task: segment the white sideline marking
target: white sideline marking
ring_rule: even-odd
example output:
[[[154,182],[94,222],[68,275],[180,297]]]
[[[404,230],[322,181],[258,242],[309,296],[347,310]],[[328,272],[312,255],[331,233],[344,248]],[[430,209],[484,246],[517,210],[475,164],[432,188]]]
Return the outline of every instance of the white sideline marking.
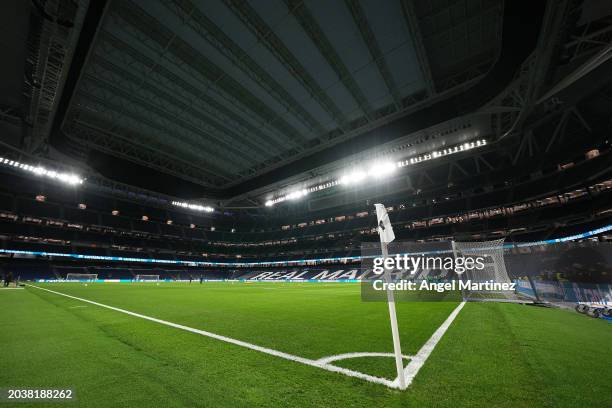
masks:
[[[406,386],[410,385],[420,369],[428,358],[433,350],[445,333],[453,321],[464,306],[466,302],[464,300],[456,307],[442,324],[433,334],[425,344],[421,348],[416,355],[412,357],[408,365],[404,369],[404,373]],[[398,388],[399,379],[397,377],[392,383]]]
[[[329,356],[318,359],[317,362],[325,364],[340,360],[353,358],[366,357],[394,357],[395,355],[394,353],[374,352],[356,352],[354,353],[348,353]],[[411,359],[413,356],[406,355],[401,356],[405,359]]]
[[[22,290],[25,288],[21,287],[1,287],[0,290]]]
[[[342,374],[375,383],[381,384],[391,388],[399,388],[394,382],[387,379],[373,376],[356,371],[336,366],[320,361],[297,356],[276,350],[267,348],[214,333],[174,323],[122,309],[82,298],[33,285],[27,284],[27,286],[98,306],[147,320],[179,329],[198,334],[235,345],[303,364]]]

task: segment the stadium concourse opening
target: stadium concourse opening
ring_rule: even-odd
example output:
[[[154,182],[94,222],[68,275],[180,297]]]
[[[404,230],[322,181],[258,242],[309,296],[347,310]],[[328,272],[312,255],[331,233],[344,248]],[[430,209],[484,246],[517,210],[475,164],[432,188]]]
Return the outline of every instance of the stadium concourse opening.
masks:
[[[273,1],[215,0],[6,0],[0,3],[3,61],[0,78],[0,306],[0,405],[41,406],[63,402],[82,407],[253,407],[379,407],[573,407],[612,406],[612,325],[612,3],[606,0],[576,1],[281,0]]]

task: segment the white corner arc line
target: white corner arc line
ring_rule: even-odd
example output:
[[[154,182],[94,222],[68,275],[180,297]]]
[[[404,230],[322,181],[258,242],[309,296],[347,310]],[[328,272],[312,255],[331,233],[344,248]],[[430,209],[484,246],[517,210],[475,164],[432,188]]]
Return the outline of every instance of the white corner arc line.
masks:
[[[421,348],[415,356],[413,356],[408,364],[404,369],[404,373],[406,386],[409,386],[436,346],[466,303],[465,301],[462,301],[452,312]],[[398,388],[399,380],[397,377],[393,382]]]
[[[326,364],[336,361],[346,359],[365,357],[391,357],[391,358],[395,357],[395,353],[377,352],[355,352],[353,353],[348,353],[329,356],[321,358],[315,361],[319,363]],[[405,359],[411,359],[413,356],[406,355],[401,356]]]
[[[374,376],[337,366],[298,356],[253,344],[210,332],[190,327],[144,315],[90,300],[70,295],[60,292],[44,288],[34,285],[26,284],[27,286],[52,293],[69,298],[136,317],[197,334],[256,351],[277,357],[330,371],[361,379],[366,381],[383,385],[392,388],[398,388],[396,381],[392,381],[384,378]]]

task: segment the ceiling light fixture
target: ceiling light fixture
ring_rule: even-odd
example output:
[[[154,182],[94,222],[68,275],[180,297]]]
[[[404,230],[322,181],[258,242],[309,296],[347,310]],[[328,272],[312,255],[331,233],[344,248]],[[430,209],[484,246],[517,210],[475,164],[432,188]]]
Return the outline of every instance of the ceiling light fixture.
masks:
[[[367,171],[357,168],[353,169],[339,178],[330,180],[324,183],[309,187],[286,194],[277,196],[269,199],[264,203],[266,207],[271,207],[287,200],[296,200],[310,193],[327,189],[340,184],[345,185],[355,185],[369,178],[379,179],[394,173],[400,168],[421,163],[427,161],[462,152],[475,148],[485,146],[488,142],[484,139],[480,139],[475,141],[467,142],[442,149],[407,158],[397,162],[383,161],[378,161],[371,164]]]
[[[78,185],[83,183],[85,181],[81,177],[75,174],[69,173],[60,172],[52,170],[49,170],[41,166],[34,166],[5,158],[0,157],[0,164],[4,165],[8,167],[18,168],[25,171],[36,174],[35,175],[48,177],[48,178],[60,181],[70,185]]]
[[[172,201],[172,205],[181,207],[186,208],[192,210],[200,211],[209,212],[209,213],[214,211],[214,208],[209,206],[204,206],[197,204],[193,204],[184,202]]]

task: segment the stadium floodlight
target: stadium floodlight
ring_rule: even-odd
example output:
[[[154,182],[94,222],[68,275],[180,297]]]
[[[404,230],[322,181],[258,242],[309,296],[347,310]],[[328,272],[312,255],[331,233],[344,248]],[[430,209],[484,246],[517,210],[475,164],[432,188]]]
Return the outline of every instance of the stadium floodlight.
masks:
[[[308,192],[306,189],[302,189],[302,190],[292,192],[292,193],[287,194],[286,199],[293,200],[299,199],[300,198],[308,194]]]
[[[380,178],[389,175],[393,173],[397,170],[397,164],[392,162],[375,162],[370,168],[368,174],[375,178]]]
[[[192,210],[200,211],[209,212],[209,213],[214,211],[214,208],[210,206],[204,206],[197,204],[188,203],[186,202],[172,201],[172,205],[181,207],[186,208]]]
[[[323,183],[304,188],[284,195],[278,195],[265,201],[265,206],[270,207],[285,201],[298,199],[310,193],[324,190],[339,185],[354,185],[363,181],[370,177],[375,179],[379,179],[389,175],[406,166],[419,164],[423,162],[462,152],[487,145],[486,139],[480,139],[475,141],[466,142],[439,150],[423,153],[419,155],[403,159],[397,162],[385,161],[372,163],[366,171],[358,168],[354,169],[338,178],[331,179]]]
[[[309,189],[300,189],[302,190],[297,190],[287,194],[279,196],[273,199],[270,199],[265,202],[265,206],[270,207],[278,203],[283,202],[287,200],[296,200],[305,196],[312,190]]]
[[[278,203],[283,202],[287,200],[287,196],[285,196],[283,195],[270,200],[266,201],[266,205],[268,206],[272,206]]]
[[[351,184],[355,184],[362,181],[366,178],[367,174],[367,173],[359,169],[355,169],[348,174],[341,177],[339,181],[340,181],[340,184],[351,185]]]
[[[72,273],[68,273],[66,276],[65,281],[70,282],[94,282],[97,280],[98,276],[97,274],[88,274]]]
[[[77,185],[82,184],[84,180],[79,176],[75,174],[69,173],[60,172],[52,170],[49,170],[41,166],[34,166],[5,158],[0,157],[0,164],[21,169],[39,176],[44,176],[56,180],[63,182],[70,185]]]
[[[400,161],[397,164],[398,167],[404,167],[410,165],[421,163],[421,162],[439,158],[453,154],[462,152],[470,150],[477,147],[481,147],[486,145],[487,143],[485,139],[481,139],[474,142],[466,142],[462,144],[443,149],[443,150],[434,151]]]

